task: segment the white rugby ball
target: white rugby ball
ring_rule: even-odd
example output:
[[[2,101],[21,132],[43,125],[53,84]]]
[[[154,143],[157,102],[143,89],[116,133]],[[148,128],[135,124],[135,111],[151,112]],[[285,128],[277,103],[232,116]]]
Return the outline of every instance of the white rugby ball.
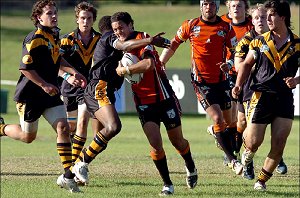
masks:
[[[138,57],[131,53],[124,53],[123,58],[122,56],[121,62],[124,67],[126,66],[130,67],[131,65],[135,64],[140,61]],[[135,84],[140,82],[141,81],[143,77],[143,73],[140,73],[136,74],[125,74],[125,76],[124,76],[127,82],[132,83],[130,84]]]

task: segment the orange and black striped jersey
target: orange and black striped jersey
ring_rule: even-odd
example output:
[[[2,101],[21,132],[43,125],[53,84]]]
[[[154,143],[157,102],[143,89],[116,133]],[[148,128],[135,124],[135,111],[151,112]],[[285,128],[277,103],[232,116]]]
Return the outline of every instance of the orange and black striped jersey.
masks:
[[[96,32],[93,28],[91,31],[92,31],[92,36],[87,45],[84,44],[79,33],[79,29],[77,28],[72,32],[63,36],[62,40],[61,38],[60,49],[61,51],[63,56],[66,60],[69,63],[80,73],[86,77],[86,79],[88,79],[89,73],[89,71],[91,67],[93,54],[97,43],[100,38],[100,33]],[[83,92],[80,87],[75,87],[71,85],[65,81],[63,81],[61,88],[62,95],[67,97],[70,96],[76,96],[79,92],[83,94]]]
[[[136,105],[150,104],[160,102],[167,99],[171,97],[174,93],[167,77],[160,61],[158,53],[153,45],[148,45],[144,47],[129,52],[135,55],[141,60],[146,56],[153,57],[155,64],[154,70],[143,72],[143,79],[139,83],[131,85]],[[148,33],[142,32],[138,32],[136,31],[132,33],[129,39],[143,39],[149,37]]]
[[[225,75],[220,69],[218,63],[222,62],[226,62],[226,47],[227,47],[233,50],[237,43],[237,40],[234,32],[230,25],[217,16],[216,21],[212,23],[205,21],[200,17],[189,20],[184,21],[178,31],[175,37],[175,40],[180,43],[185,42],[188,38],[190,42],[191,51],[192,67],[192,80],[200,82],[204,81],[208,83],[217,83],[225,79]]]
[[[291,93],[291,89],[285,84],[284,78],[289,77],[295,77],[295,76],[300,65],[299,59],[300,55],[300,40],[298,36],[294,34],[289,30],[289,37],[286,43],[278,50],[275,45],[273,36],[271,31],[265,33],[259,36],[252,40],[249,46],[249,51],[253,50],[256,58],[256,62],[255,69],[252,75],[252,84],[250,88],[255,91],[263,91],[277,93],[286,91]]]
[[[22,58],[20,64],[20,70],[33,70],[46,82],[58,86],[57,80],[58,72],[60,67],[61,55],[59,51],[59,27],[54,31],[47,27],[38,24],[37,29],[29,33],[25,38],[23,42]],[[25,76],[22,73],[17,84],[15,93],[14,100],[18,102],[23,102],[32,101],[34,98],[42,101],[51,98],[43,89],[34,83]]]

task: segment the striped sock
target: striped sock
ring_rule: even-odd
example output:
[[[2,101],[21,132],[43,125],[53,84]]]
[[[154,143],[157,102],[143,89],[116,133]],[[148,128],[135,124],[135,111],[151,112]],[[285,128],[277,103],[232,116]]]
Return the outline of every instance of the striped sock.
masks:
[[[75,162],[78,157],[79,157],[80,153],[81,152],[86,141],[86,138],[81,137],[75,134],[73,138],[72,151],[72,161]]]

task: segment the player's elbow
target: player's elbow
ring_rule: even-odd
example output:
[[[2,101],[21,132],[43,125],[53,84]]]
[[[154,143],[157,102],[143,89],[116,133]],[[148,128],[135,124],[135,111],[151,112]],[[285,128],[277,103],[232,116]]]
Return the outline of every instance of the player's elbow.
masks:
[[[145,63],[144,61],[145,65],[145,69],[146,71],[150,71],[154,69],[155,65],[155,61],[151,58],[147,59],[144,59]]]

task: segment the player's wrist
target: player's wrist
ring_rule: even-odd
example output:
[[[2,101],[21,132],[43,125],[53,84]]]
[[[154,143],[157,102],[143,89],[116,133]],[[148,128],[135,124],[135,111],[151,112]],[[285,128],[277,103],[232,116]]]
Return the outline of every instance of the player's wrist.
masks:
[[[125,68],[126,74],[130,75],[131,73],[128,66],[125,66]]]

